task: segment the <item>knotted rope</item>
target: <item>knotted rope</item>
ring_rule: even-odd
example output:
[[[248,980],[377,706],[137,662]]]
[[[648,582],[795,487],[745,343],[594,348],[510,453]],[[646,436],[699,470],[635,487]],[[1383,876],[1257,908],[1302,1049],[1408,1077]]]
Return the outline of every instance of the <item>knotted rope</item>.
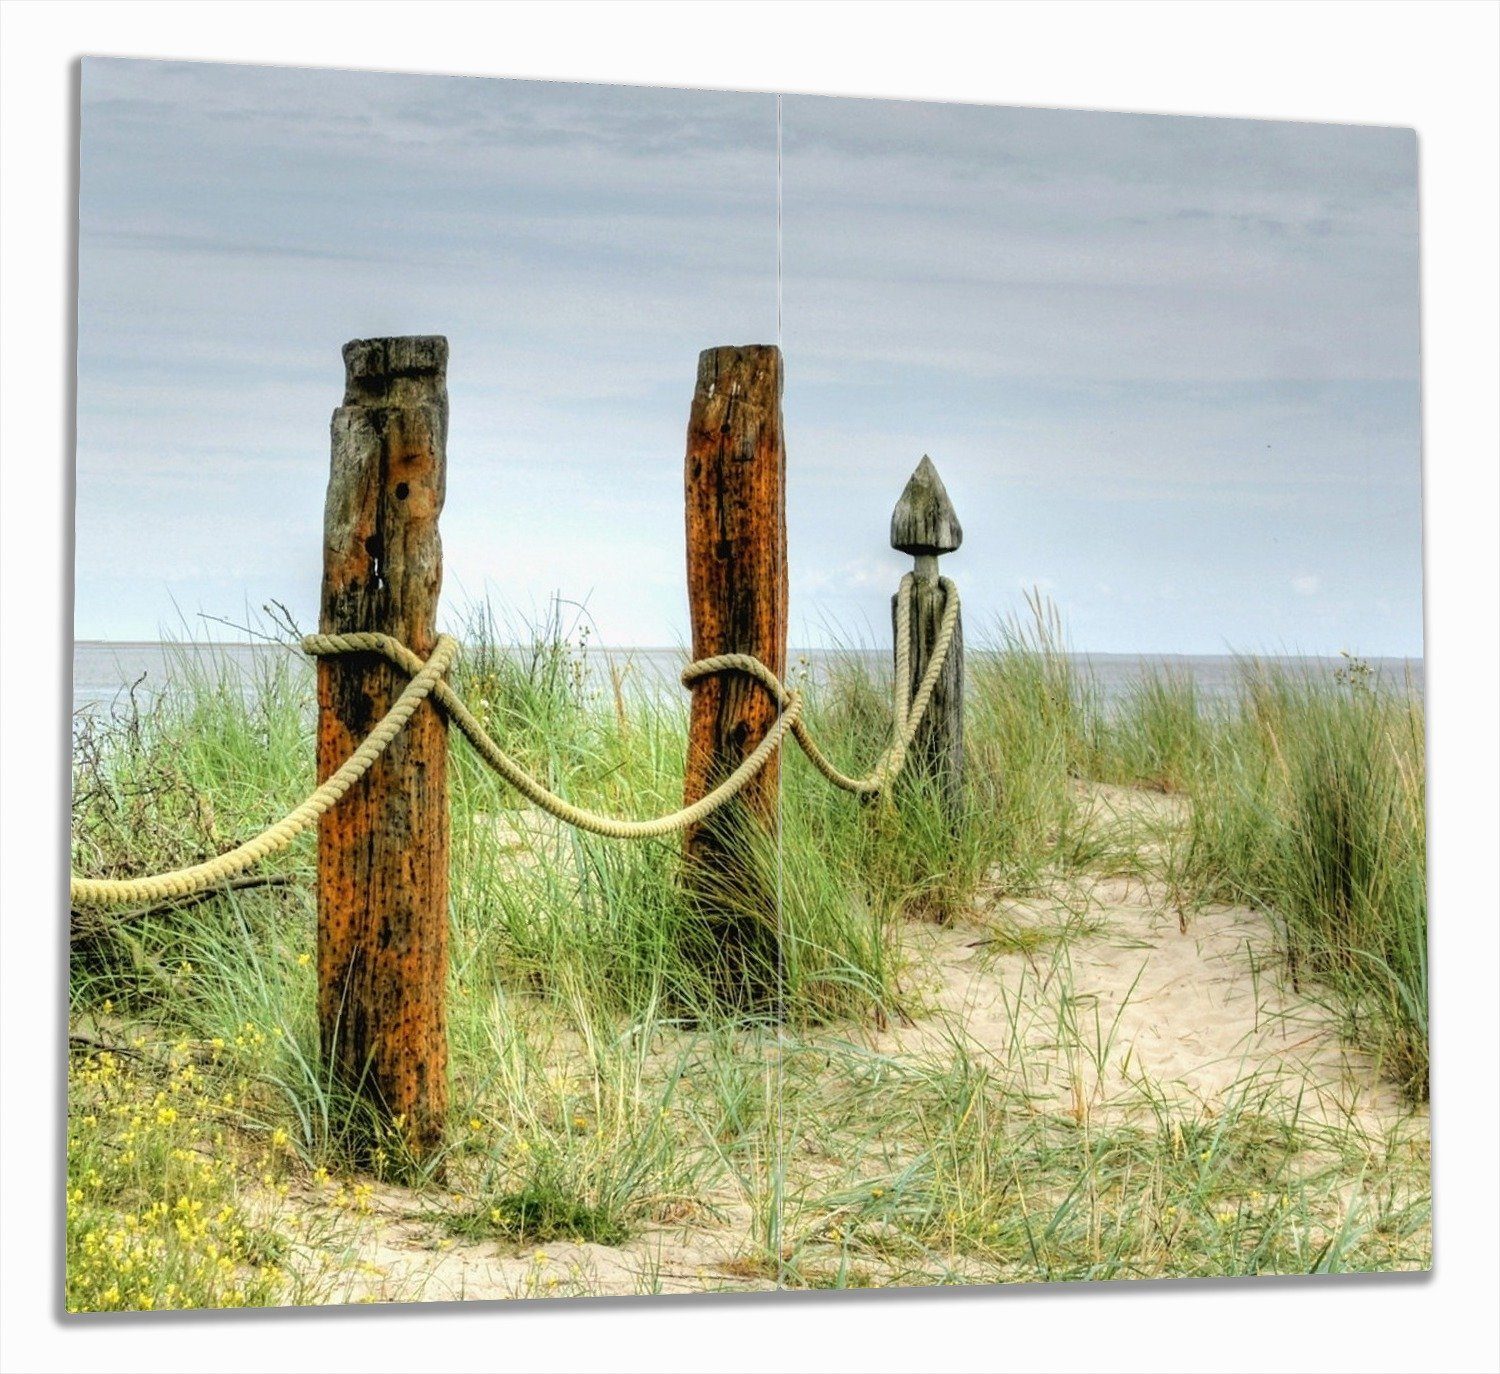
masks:
[[[121,905],[165,900],[208,890],[288,846],[345,795],[403,729],[424,699],[431,695],[494,771],[536,806],[566,824],[612,839],[646,839],[666,835],[700,822],[731,800],[760,772],[790,732],[814,766],[830,784],[865,799],[882,795],[900,772],[945,663],[959,617],[959,594],[950,579],[938,579],[946,599],[932,654],[915,693],[910,692],[910,608],[913,574],[905,575],[898,591],[892,739],[869,774],[857,779],[837,770],[812,738],[802,719],[804,700],[755,655],[721,654],[688,663],[680,677],[685,688],[719,673],[740,672],[761,684],[776,700],[781,711],[765,736],[724,781],[695,803],[650,819],[615,818],[579,807],[547,788],[503,750],[444,678],[458,650],[457,642],[444,634],[426,662],[396,638],[372,632],[305,636],[301,648],[312,657],[375,652],[410,676],[395,703],[345,763],[291,813],[236,849],[203,863],[157,875],[128,879],[71,878],[70,899],[74,905]]]

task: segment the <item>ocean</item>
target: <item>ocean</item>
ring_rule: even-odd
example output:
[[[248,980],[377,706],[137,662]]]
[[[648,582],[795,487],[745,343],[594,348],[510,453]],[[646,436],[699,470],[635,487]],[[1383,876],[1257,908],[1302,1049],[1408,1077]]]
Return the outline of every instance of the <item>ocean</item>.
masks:
[[[290,656],[306,672],[311,690],[311,667],[301,656],[276,645],[240,643],[164,643],[124,641],[77,641],[74,649],[73,710],[97,712],[128,704],[132,691],[143,704],[185,678],[206,675],[238,683],[248,695],[276,661]],[[1125,699],[1144,674],[1152,670],[1191,675],[1203,701],[1232,700],[1244,659],[1231,655],[1079,654],[1068,657],[1092,678],[1105,704]],[[680,650],[656,648],[591,650],[582,662],[602,690],[609,686],[611,663],[631,690],[672,687],[688,655]],[[1423,664],[1421,659],[1375,658],[1365,660],[1375,676],[1391,686],[1423,691]],[[1328,680],[1348,663],[1341,657],[1268,657],[1264,660]],[[792,649],[788,659],[793,665],[804,656],[814,678],[833,656],[829,651]],[[971,660],[983,652],[969,649]]]

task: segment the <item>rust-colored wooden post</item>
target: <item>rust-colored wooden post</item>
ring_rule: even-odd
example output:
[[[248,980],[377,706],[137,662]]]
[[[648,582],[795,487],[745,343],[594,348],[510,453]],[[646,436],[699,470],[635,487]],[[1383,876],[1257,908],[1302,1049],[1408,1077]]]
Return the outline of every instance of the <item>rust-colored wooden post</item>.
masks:
[[[958,549],[962,541],[962,529],[943,483],[930,458],[924,455],[902,493],[891,517],[891,546],[914,556],[909,642],[909,692],[914,695],[930,661],[947,597],[939,582],[938,557]],[[964,654],[961,618],[927,709],[915,733],[907,766],[914,777],[925,778],[937,789],[950,818],[956,821],[962,808]],[[892,599],[893,626],[899,594]]]
[[[428,701],[359,783],[320,821],[318,851],[318,1006],[323,1054],[338,1082],[367,1099],[419,1159],[441,1142],[447,1103],[446,981],[449,836],[446,727],[437,709]],[[438,518],[444,502],[448,407],[445,376],[449,345],[442,336],[353,340],[342,349],[347,372],[344,402],[333,414],[331,474],[327,492],[320,629],[327,634],[380,631],[398,638],[424,658],[434,647],[441,568]],[[375,654],[351,654],[319,658],[317,763],[320,782],[343,762],[393,702],[405,681],[401,674]]]
[[[778,347],[764,345],[707,349],[700,356],[687,434],[685,471],[687,568],[694,658],[734,652],[756,655],[781,677],[785,670],[787,618],[785,507],[785,453],[781,414],[782,360]],[[731,804],[684,835],[685,884],[715,932],[721,987],[729,1001],[760,1006],[774,998],[777,979],[776,895],[753,862],[776,832],[780,767],[777,755]],[[756,747],[776,719],[780,707],[762,686],[741,675],[724,673],[695,685],[691,707],[684,796],[689,805],[717,785]]]

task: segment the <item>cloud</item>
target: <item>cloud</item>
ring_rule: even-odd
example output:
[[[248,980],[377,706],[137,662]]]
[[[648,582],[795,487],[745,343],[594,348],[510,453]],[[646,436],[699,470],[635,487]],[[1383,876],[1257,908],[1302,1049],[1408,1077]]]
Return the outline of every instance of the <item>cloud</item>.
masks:
[[[890,509],[918,456],[933,454],[965,523],[965,547],[946,562],[976,628],[1016,608],[1022,584],[1067,589],[1062,609],[1083,648],[1184,650],[1281,641],[1420,651],[1415,145],[1407,131],[800,97],[784,99],[783,302],[793,623],[817,640],[845,621],[888,635],[889,595],[904,562],[886,548]],[[611,643],[683,643],[681,441],[698,349],[776,337],[775,98],[761,95],[86,58],[83,81],[80,258],[77,628],[87,636],[151,635],[176,605],[221,611],[276,596],[313,618],[329,413],[341,395],[340,344],[357,335],[443,331],[452,342],[449,500],[444,519],[449,607],[480,587],[521,608],[583,593]],[[1332,605],[1285,571],[1337,563],[1347,601]],[[1160,587],[1190,588],[1165,607]]]
[[[1196,383],[1414,380],[1417,374],[1415,143],[1410,131],[1143,116],[794,98],[786,102],[785,260],[802,287],[786,311],[787,327],[822,372],[858,363],[895,369],[934,366],[979,377]]]

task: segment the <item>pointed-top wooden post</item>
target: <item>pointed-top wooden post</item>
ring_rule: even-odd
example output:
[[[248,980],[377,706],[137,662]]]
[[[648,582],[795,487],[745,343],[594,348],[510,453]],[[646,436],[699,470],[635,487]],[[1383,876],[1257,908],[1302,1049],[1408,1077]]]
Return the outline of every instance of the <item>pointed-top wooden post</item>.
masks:
[[[909,653],[909,691],[914,694],[930,660],[946,602],[946,594],[939,582],[938,557],[957,550],[962,542],[962,529],[942,480],[929,456],[924,455],[902,492],[891,517],[891,546],[913,556],[915,573],[911,603]],[[907,766],[915,776],[928,778],[936,786],[951,818],[957,820],[962,804],[963,738],[963,639],[960,619],[929,704],[916,733]],[[893,598],[892,615],[895,623],[897,598]]]

